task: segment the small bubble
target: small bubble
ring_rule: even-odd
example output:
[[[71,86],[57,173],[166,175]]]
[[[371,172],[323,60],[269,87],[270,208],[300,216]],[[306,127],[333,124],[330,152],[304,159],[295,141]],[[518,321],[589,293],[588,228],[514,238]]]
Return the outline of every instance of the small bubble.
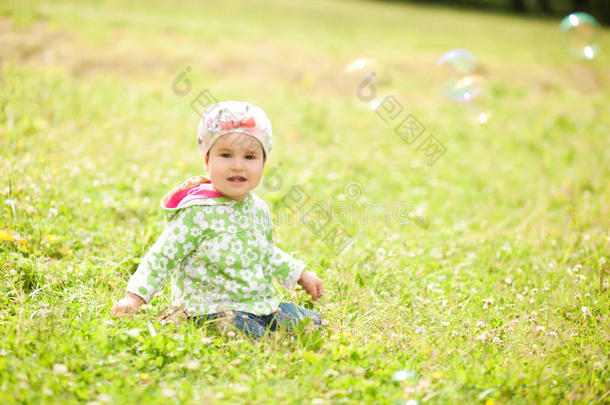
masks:
[[[375,110],[378,108],[383,98],[380,93],[380,86],[388,81],[388,76],[380,63],[376,60],[372,58],[359,58],[350,62],[344,69],[342,79],[342,86],[347,96],[354,96],[360,101],[365,104],[367,109]]]
[[[448,78],[445,83],[443,94],[452,101],[461,102],[468,102],[479,96],[485,84],[485,79],[482,75],[477,73],[476,57],[472,52],[462,49],[453,49],[444,53],[437,61],[437,65],[443,67]]]
[[[597,55],[599,50],[598,39],[598,35],[599,25],[596,19],[592,16],[583,12],[576,12],[565,17],[560,24],[560,28],[564,34],[566,46],[570,54],[579,59],[592,60]]]

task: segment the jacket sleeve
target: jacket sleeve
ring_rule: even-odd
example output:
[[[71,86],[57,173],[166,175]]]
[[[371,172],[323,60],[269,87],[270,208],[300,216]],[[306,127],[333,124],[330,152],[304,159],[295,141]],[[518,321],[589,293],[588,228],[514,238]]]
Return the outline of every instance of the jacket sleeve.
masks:
[[[139,296],[148,303],[156,292],[163,287],[169,272],[176,268],[184,258],[191,254],[200,244],[203,237],[203,231],[197,221],[203,213],[196,206],[182,209],[169,223],[153,246],[148,251],[140,263],[136,271],[131,277],[126,290]]]
[[[272,252],[270,253],[269,264],[272,273],[283,286],[288,289],[294,289],[298,280],[300,279],[302,273],[306,267],[305,263],[294,258],[289,255],[273,244]]]

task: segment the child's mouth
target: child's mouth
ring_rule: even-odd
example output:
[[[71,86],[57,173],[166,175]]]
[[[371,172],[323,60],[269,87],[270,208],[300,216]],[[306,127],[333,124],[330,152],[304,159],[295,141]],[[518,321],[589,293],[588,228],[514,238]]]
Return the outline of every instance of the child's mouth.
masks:
[[[245,182],[246,180],[246,178],[239,176],[234,176],[227,179],[229,180],[227,181],[237,183]]]

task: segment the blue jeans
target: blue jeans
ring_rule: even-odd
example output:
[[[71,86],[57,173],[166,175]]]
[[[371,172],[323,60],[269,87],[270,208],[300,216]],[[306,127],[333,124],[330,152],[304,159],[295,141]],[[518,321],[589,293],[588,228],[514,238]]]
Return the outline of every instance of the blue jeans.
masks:
[[[274,331],[278,329],[282,329],[290,331],[301,321],[308,318],[311,319],[312,323],[317,326],[321,326],[321,319],[320,315],[313,311],[304,308],[298,305],[290,303],[280,303],[278,311],[269,315],[256,315],[245,312],[235,311],[232,320],[233,326],[247,335],[256,339],[263,337],[267,330]],[[210,320],[219,319],[218,314],[214,313],[192,318],[198,325],[202,325],[205,321]]]

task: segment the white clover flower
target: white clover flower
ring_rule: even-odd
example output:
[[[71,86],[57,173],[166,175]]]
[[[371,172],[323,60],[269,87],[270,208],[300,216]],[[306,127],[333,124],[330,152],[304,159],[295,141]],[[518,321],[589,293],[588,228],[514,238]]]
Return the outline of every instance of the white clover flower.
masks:
[[[161,391],[161,395],[168,398],[175,397],[177,396],[177,392],[173,389],[169,387],[163,387]]]
[[[138,329],[131,329],[126,332],[126,334],[130,337],[135,338],[139,336],[140,332],[140,330]]]
[[[417,334],[425,334],[426,332],[426,328],[418,325],[418,326],[415,327],[414,332]]]
[[[53,373],[56,375],[64,375],[68,373],[68,367],[61,363],[55,363],[53,366]]]

